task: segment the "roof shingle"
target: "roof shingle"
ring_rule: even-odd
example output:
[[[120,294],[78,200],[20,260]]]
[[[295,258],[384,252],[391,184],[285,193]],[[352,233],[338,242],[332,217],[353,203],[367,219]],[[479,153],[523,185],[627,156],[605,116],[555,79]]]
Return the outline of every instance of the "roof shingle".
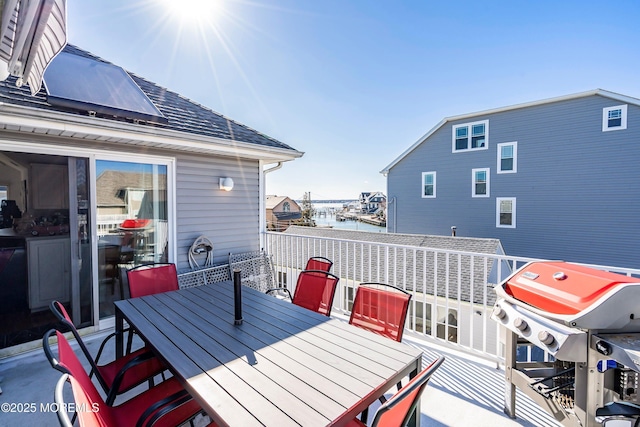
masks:
[[[197,135],[253,144],[268,147],[289,150],[295,149],[277,140],[230,119],[177,93],[162,87],[146,79],[125,70],[146,95],[168,120],[167,124],[139,122],[139,126],[150,128],[160,128]],[[28,87],[24,86],[19,88],[15,86],[16,78],[10,76],[7,80],[0,82],[0,102],[39,109],[83,116],[87,116],[88,112],[75,109],[54,106],[47,102],[47,95],[44,84],[36,94],[32,96]],[[63,52],[106,63],[111,63],[73,45],[67,45]],[[101,118],[105,119],[132,122],[132,120],[122,117],[107,116]]]

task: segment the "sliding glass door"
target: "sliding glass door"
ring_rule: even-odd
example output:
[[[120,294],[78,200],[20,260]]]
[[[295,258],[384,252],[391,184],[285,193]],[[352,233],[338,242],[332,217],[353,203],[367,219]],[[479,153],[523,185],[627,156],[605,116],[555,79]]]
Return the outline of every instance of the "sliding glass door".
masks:
[[[98,272],[99,284],[100,318],[113,315],[113,301],[126,297],[128,290],[123,289],[123,275],[127,268],[144,263],[157,262],[167,262],[169,253],[168,224],[167,176],[168,166],[164,164],[105,160],[96,160],[96,226],[98,238]]]

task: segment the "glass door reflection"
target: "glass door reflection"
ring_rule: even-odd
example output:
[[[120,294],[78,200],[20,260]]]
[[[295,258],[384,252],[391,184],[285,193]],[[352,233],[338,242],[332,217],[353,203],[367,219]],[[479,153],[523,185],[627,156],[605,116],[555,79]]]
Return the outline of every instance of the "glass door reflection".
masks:
[[[127,269],[139,264],[155,262],[166,262],[168,258],[167,189],[167,165],[99,160],[96,163],[96,184],[98,247],[98,266],[100,286],[100,318],[113,315],[113,301],[124,298],[129,294],[125,285],[127,279],[123,277]]]

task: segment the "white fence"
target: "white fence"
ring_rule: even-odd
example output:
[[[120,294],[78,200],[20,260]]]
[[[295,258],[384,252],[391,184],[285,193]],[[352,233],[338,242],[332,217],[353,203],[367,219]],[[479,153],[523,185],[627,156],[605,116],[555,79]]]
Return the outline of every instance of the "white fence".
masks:
[[[412,293],[410,311],[407,322],[407,330],[428,339],[499,362],[503,359],[499,336],[499,326],[489,318],[495,299],[494,287],[522,265],[537,259],[380,243],[267,232],[266,237],[266,250],[272,258],[277,282],[293,290],[299,273],[310,256],[323,256],[334,261],[332,272],[341,278],[334,302],[333,312],[349,313],[356,287],[363,282],[382,282],[402,288]],[[640,276],[640,270],[591,265],[589,266],[628,275]]]
[[[96,221],[97,231],[97,235],[101,237],[101,236],[108,235],[114,230],[118,230],[118,228],[123,221],[129,217],[126,215],[99,215]]]

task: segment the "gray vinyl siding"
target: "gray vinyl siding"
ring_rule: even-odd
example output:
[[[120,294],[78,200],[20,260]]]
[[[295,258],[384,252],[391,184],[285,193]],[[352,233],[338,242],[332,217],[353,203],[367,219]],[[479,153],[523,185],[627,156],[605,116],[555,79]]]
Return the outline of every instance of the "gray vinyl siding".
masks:
[[[455,225],[459,236],[498,238],[508,255],[521,256],[640,268],[640,174],[638,168],[640,157],[640,107],[628,103],[627,130],[602,132],[602,108],[623,104],[605,97],[594,96],[506,111],[445,124],[394,166],[388,173],[388,200],[395,198],[396,207],[388,209],[389,232],[433,234],[451,234],[451,226]],[[489,119],[488,150],[482,150],[452,153],[451,134],[453,125]],[[497,143],[517,141],[517,174],[497,174]],[[516,197],[516,229],[496,227],[496,197]],[[490,198],[471,198],[471,170],[475,168],[490,168]],[[437,197],[432,199],[421,198],[421,174],[426,171],[437,171]]]
[[[204,235],[212,241],[214,248],[214,263],[227,262],[229,253],[259,250],[259,166],[257,161],[217,157],[208,157],[181,154],[177,156],[176,167],[177,265],[178,269],[188,268],[188,250],[198,236]],[[233,191],[226,192],[219,189],[218,182],[220,177],[231,177],[234,181]]]

